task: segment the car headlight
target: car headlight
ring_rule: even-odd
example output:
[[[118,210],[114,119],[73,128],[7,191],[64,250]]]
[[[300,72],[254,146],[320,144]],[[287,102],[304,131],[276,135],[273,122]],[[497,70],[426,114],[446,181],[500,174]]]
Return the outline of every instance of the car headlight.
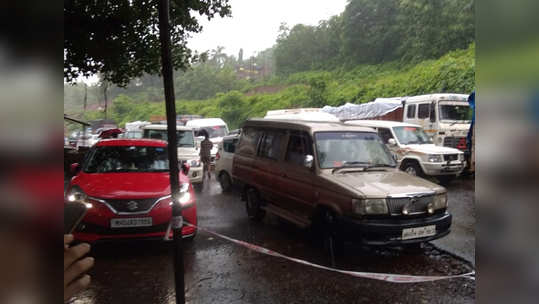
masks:
[[[388,214],[388,209],[386,199],[353,199],[352,202],[353,207],[353,211],[357,214],[363,215],[372,214]]]
[[[447,193],[442,193],[444,194],[439,194],[434,196],[433,207],[434,210],[444,209],[447,208]]]
[[[443,160],[442,155],[438,154],[429,154],[428,157],[428,161],[431,162],[435,163],[438,162],[443,162]]]
[[[464,153],[459,153],[458,156],[458,160],[460,161],[464,161]]]
[[[182,183],[180,186],[179,194],[177,199],[180,204],[183,208],[187,207],[193,204],[194,202],[194,198],[193,200],[191,194],[189,191],[189,183]]]
[[[73,202],[82,203],[88,208],[92,208],[94,206],[90,202],[87,195],[84,192],[81,188],[77,186],[73,186],[70,190],[66,195],[65,199],[69,202]]]
[[[201,165],[201,161],[198,159],[193,159],[189,161],[190,166],[193,167],[200,167]]]

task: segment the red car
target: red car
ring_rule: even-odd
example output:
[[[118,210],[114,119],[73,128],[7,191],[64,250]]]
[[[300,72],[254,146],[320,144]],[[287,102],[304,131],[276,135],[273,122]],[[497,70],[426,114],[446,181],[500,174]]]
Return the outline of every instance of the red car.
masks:
[[[82,165],[72,164],[72,170],[78,173],[72,179],[65,196],[66,201],[77,201],[85,203],[88,209],[84,218],[73,234],[77,240],[88,242],[106,240],[139,238],[148,239],[172,239],[172,230],[170,226],[172,203],[169,176],[167,145],[166,141],[146,139],[109,139],[99,141],[88,152]],[[177,203],[182,204],[184,221],[197,225],[197,216],[194,190],[186,174],[189,169],[188,165],[180,169],[180,192]],[[184,225],[182,229],[182,237],[195,237],[196,228]]]

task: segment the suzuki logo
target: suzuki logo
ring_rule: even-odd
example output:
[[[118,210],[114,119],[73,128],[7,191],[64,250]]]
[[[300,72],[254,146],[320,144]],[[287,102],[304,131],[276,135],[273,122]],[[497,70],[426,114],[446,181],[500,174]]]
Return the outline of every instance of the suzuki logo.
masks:
[[[138,203],[135,201],[129,201],[127,204],[127,209],[131,211],[137,210],[138,208]]]

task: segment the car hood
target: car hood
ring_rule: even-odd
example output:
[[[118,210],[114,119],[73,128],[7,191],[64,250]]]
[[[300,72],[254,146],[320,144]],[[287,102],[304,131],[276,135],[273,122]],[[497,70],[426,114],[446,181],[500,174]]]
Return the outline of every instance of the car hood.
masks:
[[[430,154],[455,154],[462,153],[462,152],[456,149],[448,147],[438,146],[437,146],[433,144],[410,144],[408,145],[403,145],[403,148],[412,150],[413,151],[421,153]]]
[[[410,193],[438,192],[437,193],[445,192],[444,188],[427,180],[413,176],[401,171],[391,169],[383,171],[369,171],[365,172],[351,171],[340,171],[334,174],[329,171],[322,174],[322,177],[327,179],[334,183],[346,186],[350,190],[360,197],[366,197],[381,198],[390,195],[394,195]]]
[[[108,173],[82,174],[77,175],[70,184],[79,186],[88,196],[92,196],[97,198],[110,199],[150,198],[166,196],[170,194],[170,182],[168,173]],[[184,183],[189,182],[188,178],[180,174],[180,183]]]

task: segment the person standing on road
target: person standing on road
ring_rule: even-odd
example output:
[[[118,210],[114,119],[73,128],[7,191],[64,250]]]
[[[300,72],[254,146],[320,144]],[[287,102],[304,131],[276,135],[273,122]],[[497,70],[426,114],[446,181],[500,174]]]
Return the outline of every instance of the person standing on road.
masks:
[[[200,157],[201,160],[203,164],[203,178],[205,178],[207,174],[208,179],[211,179],[210,167],[211,157],[211,150],[213,146],[213,143],[209,140],[209,136],[207,132],[208,131],[204,131],[204,135],[205,139],[201,142]]]

